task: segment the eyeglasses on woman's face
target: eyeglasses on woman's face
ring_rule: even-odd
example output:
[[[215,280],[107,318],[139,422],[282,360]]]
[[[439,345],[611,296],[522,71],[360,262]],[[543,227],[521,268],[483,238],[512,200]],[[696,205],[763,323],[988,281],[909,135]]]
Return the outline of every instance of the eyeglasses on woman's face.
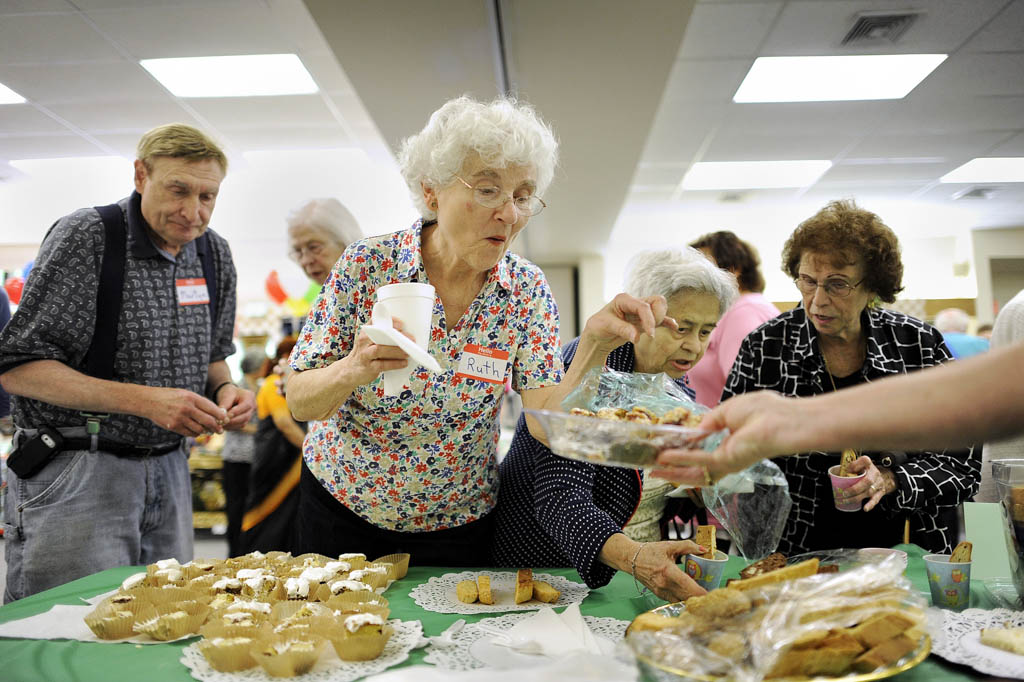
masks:
[[[307,253],[314,258],[323,254],[327,246],[324,242],[315,241],[311,241],[303,245],[298,245],[291,248],[288,255],[291,260],[299,263]]]
[[[539,213],[546,207],[546,203],[539,197],[531,194],[519,196],[505,194],[501,187],[488,181],[483,181],[474,186],[457,175],[455,177],[473,192],[474,200],[478,205],[492,210],[502,208],[509,200],[513,202],[519,215],[528,216],[533,216]]]
[[[814,295],[819,287],[824,289],[828,296],[838,298],[845,298],[849,296],[855,288],[865,281],[866,278],[852,284],[846,280],[841,278],[835,277],[826,278],[824,282],[820,283],[806,275],[799,275],[794,281],[798,289],[805,295]]]

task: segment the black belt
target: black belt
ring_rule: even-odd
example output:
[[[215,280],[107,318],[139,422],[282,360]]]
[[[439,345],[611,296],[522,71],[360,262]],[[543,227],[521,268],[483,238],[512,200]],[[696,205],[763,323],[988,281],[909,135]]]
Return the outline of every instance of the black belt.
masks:
[[[100,437],[98,441],[97,450],[109,453],[119,457],[132,458],[138,458],[163,455],[178,449],[181,445],[180,440],[173,443],[149,446],[139,446],[121,443]],[[63,451],[77,450],[91,450],[91,437],[85,437],[73,437],[64,439]]]

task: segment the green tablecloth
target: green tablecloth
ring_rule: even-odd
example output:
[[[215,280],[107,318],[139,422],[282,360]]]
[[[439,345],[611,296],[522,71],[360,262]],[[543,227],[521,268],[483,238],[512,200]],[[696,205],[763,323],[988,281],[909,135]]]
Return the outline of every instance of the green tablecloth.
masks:
[[[0,639],[0,679],[9,682],[110,681],[186,682],[192,679],[186,667],[179,662],[181,650],[189,641],[156,645],[114,644],[18,639]],[[117,588],[122,580],[140,568],[124,567],[105,571],[0,607],[0,623],[40,614],[57,604],[82,604],[81,599]],[[406,578],[393,584],[386,594],[392,610],[392,617],[404,620],[421,620],[425,635],[436,635],[459,617],[473,622],[497,615],[465,616],[424,611],[409,598],[409,591],[418,584],[453,569],[412,566]],[[638,614],[665,603],[651,596],[639,597],[631,576],[619,573],[607,587],[592,591],[580,607],[583,614],[631,620]],[[935,656],[931,656],[919,666],[898,676],[899,680],[930,682],[945,680],[968,680],[977,677],[971,669],[951,664]],[[899,545],[909,554],[908,576],[918,590],[927,596],[928,589],[921,549],[912,545]],[[972,587],[971,606],[985,608],[995,607],[979,583]],[[744,563],[739,557],[730,557],[725,577],[735,577]],[[543,571],[578,581],[580,577],[571,569],[543,569]],[[421,663],[425,652],[421,649],[413,651],[405,665]]]

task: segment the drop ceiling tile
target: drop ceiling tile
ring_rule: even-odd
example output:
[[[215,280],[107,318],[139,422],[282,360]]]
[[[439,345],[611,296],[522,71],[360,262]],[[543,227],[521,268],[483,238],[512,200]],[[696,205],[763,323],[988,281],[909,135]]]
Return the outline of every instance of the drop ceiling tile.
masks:
[[[731,102],[732,98],[753,62],[749,59],[731,60],[689,61],[679,59],[674,66],[668,80],[663,98],[682,102],[697,101]]]
[[[885,115],[878,118],[874,127],[874,132],[885,134],[935,134],[968,133],[989,130],[1011,131],[1021,130],[1024,123],[1024,97],[982,97],[970,96],[960,97],[951,92],[946,98],[910,99],[887,103],[884,108]]]
[[[947,97],[951,93],[956,92],[958,97],[971,96],[1007,96],[1024,95],[1024,53],[1002,53],[998,54],[958,54],[951,57],[942,64],[908,95],[908,99]]]
[[[0,105],[0,135],[13,134],[51,133],[56,132],[68,132],[68,128],[28,103],[21,104]]]
[[[1011,138],[1002,142],[988,153],[987,156],[1017,156],[1024,157],[1024,132],[1017,134]]]
[[[354,88],[337,62],[336,58],[332,55],[316,55],[304,53],[300,55],[301,60],[314,79],[317,85],[321,90],[342,93],[354,93]]]
[[[688,164],[682,163],[648,164],[640,163],[632,180],[634,186],[661,187],[669,187],[673,188],[677,186],[688,168]]]
[[[779,2],[763,3],[737,3],[733,4],[697,3],[687,25],[679,53],[680,58],[695,57],[701,58],[724,57],[755,57],[758,53],[758,48],[765,38],[783,3]]]
[[[956,158],[964,156],[976,156],[984,154],[994,145],[1006,137],[1006,133],[1000,132],[985,131],[953,134],[930,135],[926,134],[870,135],[861,140],[845,155],[847,159],[868,158],[924,158],[928,157],[949,158]]]
[[[201,11],[205,7],[216,5],[239,5],[239,0],[74,0],[75,4],[83,11],[106,10],[116,9],[123,10],[134,9],[142,7],[165,7],[172,5],[182,11]]]
[[[857,101],[853,102],[821,102],[734,104],[729,105],[725,127],[739,134],[830,135],[839,130],[848,135],[860,135],[873,131],[886,112],[886,103]]]
[[[228,134],[233,147],[243,152],[291,149],[326,149],[353,146],[353,141],[348,138],[338,126],[332,127],[307,127],[301,128],[285,127],[270,129],[234,130]]]
[[[93,11],[88,14],[104,34],[111,36],[132,55],[139,59],[173,57],[234,55],[295,52],[294,44],[278,26],[272,14],[265,4],[250,2],[226,2],[207,7],[196,7],[194,11],[185,11],[173,6],[165,6]],[[139,31],[142,26],[154,26],[154,32]]]
[[[823,134],[784,134],[780,133],[762,134],[758,131],[752,132],[744,132],[732,124],[727,124],[717,132],[700,161],[710,161],[729,162],[736,161],[833,159],[850,146],[855,143],[858,138],[852,135],[839,133]]]
[[[169,96],[167,91],[153,80],[137,63],[125,61],[88,64],[56,64],[10,65],[0,66],[1,81],[31,101],[43,104],[81,100],[93,100],[104,97],[115,100],[122,99],[156,98]]]
[[[282,127],[325,126],[337,123],[319,95],[312,95],[218,98],[194,98],[185,100],[189,105],[218,128],[225,130],[245,129],[261,127]]]
[[[97,100],[85,102],[58,103],[48,107],[52,111],[72,124],[91,133],[114,132],[143,132],[159,125],[176,122],[203,127],[183,108],[169,97],[163,100],[122,101],[114,103]]]
[[[101,36],[77,14],[23,14],[5,17],[0,24],[0,63],[24,63],[81,62],[121,59],[121,55]]]
[[[934,181],[957,165],[955,162],[937,162],[935,163],[880,163],[876,164],[856,163],[841,163],[833,166],[818,182],[818,186],[826,187],[841,185],[862,184],[866,186],[883,185],[912,185],[919,186],[924,183]]]
[[[137,133],[106,133],[93,135],[93,137],[106,146],[125,158],[134,159],[137,145],[143,131]]]
[[[641,161],[649,163],[661,163],[670,162],[690,164],[701,148],[706,138],[718,124],[728,106],[724,104],[711,106],[673,101],[663,100],[648,135]]]
[[[961,52],[979,52],[1024,50],[1024,2],[1016,1],[1007,3],[1006,7],[962,47]]]
[[[75,11],[75,7],[65,0],[5,0],[0,5],[0,15],[6,15],[24,13],[71,12]]]
[[[66,135],[48,135],[0,138],[0,158],[10,160],[44,158],[56,158],[86,156],[98,156],[107,155],[106,151],[77,135],[70,134]]]
[[[895,4],[889,0],[851,0],[829,1],[790,1],[783,9],[762,48],[762,55],[882,54],[887,53],[948,53],[956,49],[995,15],[1005,4],[1004,0],[933,0],[917,4],[926,11],[896,44],[881,41],[876,45],[862,44],[856,47],[844,47],[839,44],[853,24],[858,13],[864,11],[888,11],[904,9],[915,5]]]

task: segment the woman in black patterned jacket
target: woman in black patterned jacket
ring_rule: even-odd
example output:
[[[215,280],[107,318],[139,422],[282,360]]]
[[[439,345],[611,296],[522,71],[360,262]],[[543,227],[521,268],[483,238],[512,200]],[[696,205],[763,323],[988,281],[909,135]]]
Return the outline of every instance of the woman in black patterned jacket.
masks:
[[[902,268],[898,239],[877,215],[857,207],[853,202],[835,201],[801,224],[783,247],[783,268],[794,280],[803,297],[801,305],[760,326],[744,340],[722,394],[723,402],[734,395],[766,389],[788,396],[811,396],[947,362],[952,359],[939,331],[912,317],[876,306],[879,301],[891,303],[901,288]],[[839,453],[811,452],[775,460],[788,477],[793,506],[778,550],[788,554],[843,547],[891,546],[903,541],[905,521],[909,520],[910,541],[932,552],[950,552],[957,539],[957,506],[974,495],[980,482],[980,450],[862,453],[850,470],[867,476],[848,490],[840,502],[864,500],[860,514],[837,511],[827,470],[839,462]]]
[[[634,469],[600,466],[559,457],[531,435],[524,418],[520,418],[510,450],[499,467],[500,483],[492,554],[498,566],[572,566],[592,589],[607,584],[618,569],[630,574],[664,600],[677,601],[705,592],[676,564],[680,556],[697,550],[691,541],[661,541],[656,525],[654,538],[626,527],[637,513],[641,500],[664,507],[666,490],[646,486],[642,472]],[[690,398],[694,394],[685,383],[685,374],[701,359],[717,321],[738,296],[735,279],[694,249],[641,252],[630,264],[625,291],[639,298],[662,296],[667,300],[667,314],[676,324],[657,328],[654,338],[642,336],[609,352],[604,366],[622,372],[667,373]],[[574,340],[563,349],[563,362],[567,368],[573,362],[579,339]]]

